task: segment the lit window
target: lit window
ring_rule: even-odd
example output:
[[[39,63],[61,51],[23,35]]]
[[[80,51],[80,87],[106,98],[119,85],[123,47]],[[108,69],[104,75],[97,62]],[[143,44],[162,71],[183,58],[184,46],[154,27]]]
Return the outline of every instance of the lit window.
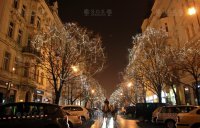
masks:
[[[9,54],[11,53],[5,52],[4,61],[4,65],[3,66],[4,70],[9,71],[10,59],[11,55]]]
[[[8,32],[8,36],[12,38],[13,36],[14,25],[13,22],[10,22]]]

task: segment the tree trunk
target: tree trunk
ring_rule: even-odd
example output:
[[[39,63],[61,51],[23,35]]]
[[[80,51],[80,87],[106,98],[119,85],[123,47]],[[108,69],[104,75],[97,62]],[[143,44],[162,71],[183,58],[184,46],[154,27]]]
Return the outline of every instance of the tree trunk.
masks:
[[[180,101],[178,96],[174,88],[173,89],[173,84],[170,85],[173,91],[175,97],[176,103],[176,105],[180,105]],[[177,91],[177,88],[176,89]]]
[[[158,93],[158,103],[162,103],[162,99],[161,92],[160,90]]]
[[[54,104],[55,102],[55,104],[59,104],[60,97],[60,93],[62,92],[56,91],[55,92],[55,97],[56,95],[55,100]]]

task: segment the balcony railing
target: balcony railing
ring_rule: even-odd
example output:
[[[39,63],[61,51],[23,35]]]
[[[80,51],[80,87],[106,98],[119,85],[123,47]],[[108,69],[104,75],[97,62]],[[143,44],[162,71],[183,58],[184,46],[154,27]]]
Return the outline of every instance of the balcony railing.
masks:
[[[22,51],[23,53],[27,53],[35,55],[38,57],[42,56],[41,55],[41,53],[34,48],[30,46],[27,46],[23,47]]]

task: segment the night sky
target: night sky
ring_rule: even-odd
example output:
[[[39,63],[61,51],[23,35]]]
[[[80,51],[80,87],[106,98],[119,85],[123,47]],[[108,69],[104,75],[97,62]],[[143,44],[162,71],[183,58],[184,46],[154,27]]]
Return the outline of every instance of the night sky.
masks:
[[[58,0],[59,4],[59,15],[63,23],[68,22],[76,22],[80,25],[85,27],[97,34],[99,34],[102,36],[103,46],[105,48],[105,52],[107,59],[107,61],[103,71],[96,75],[95,77],[100,84],[105,88],[107,92],[108,97],[116,88],[116,87],[120,82],[120,72],[122,72],[128,63],[128,48],[131,48],[132,44],[132,36],[140,32],[141,25],[145,17],[148,17],[151,11],[150,10],[152,6],[153,0],[126,0],[122,1],[110,0]]]

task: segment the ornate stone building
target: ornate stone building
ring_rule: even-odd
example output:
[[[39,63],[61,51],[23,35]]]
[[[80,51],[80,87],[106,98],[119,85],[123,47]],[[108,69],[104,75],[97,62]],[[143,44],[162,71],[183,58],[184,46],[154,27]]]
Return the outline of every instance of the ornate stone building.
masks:
[[[34,65],[37,61],[41,61],[39,57],[40,57],[40,53],[35,49],[31,45],[31,39],[38,31],[42,31],[47,26],[53,25],[62,26],[62,23],[58,15],[58,9],[57,2],[51,5],[43,0],[0,0],[0,55],[0,104],[6,102],[32,101],[37,102],[52,102],[52,91],[48,82],[44,76],[46,72],[36,65]]]
[[[145,19],[142,25],[142,31],[145,31],[147,27],[153,27],[159,29],[163,29],[168,33],[169,37],[169,44],[176,46],[180,45],[185,42],[199,39],[200,33],[200,9],[198,5],[200,4],[200,1],[194,0],[155,0],[154,4],[152,8],[152,12],[149,18]],[[180,85],[176,90],[180,98],[181,104],[196,104],[196,101],[193,90],[190,86]],[[163,99],[165,99],[169,98],[174,101],[174,96],[171,92],[170,89],[166,89],[163,93]],[[193,84],[194,82],[188,74],[185,74],[183,78],[182,78],[185,82],[189,84]],[[148,99],[146,100],[152,101],[152,102],[156,100],[156,96],[149,92],[148,93]],[[188,14],[189,9],[190,9],[193,8],[190,13],[194,13],[192,15]],[[200,93],[200,88],[199,91]]]

